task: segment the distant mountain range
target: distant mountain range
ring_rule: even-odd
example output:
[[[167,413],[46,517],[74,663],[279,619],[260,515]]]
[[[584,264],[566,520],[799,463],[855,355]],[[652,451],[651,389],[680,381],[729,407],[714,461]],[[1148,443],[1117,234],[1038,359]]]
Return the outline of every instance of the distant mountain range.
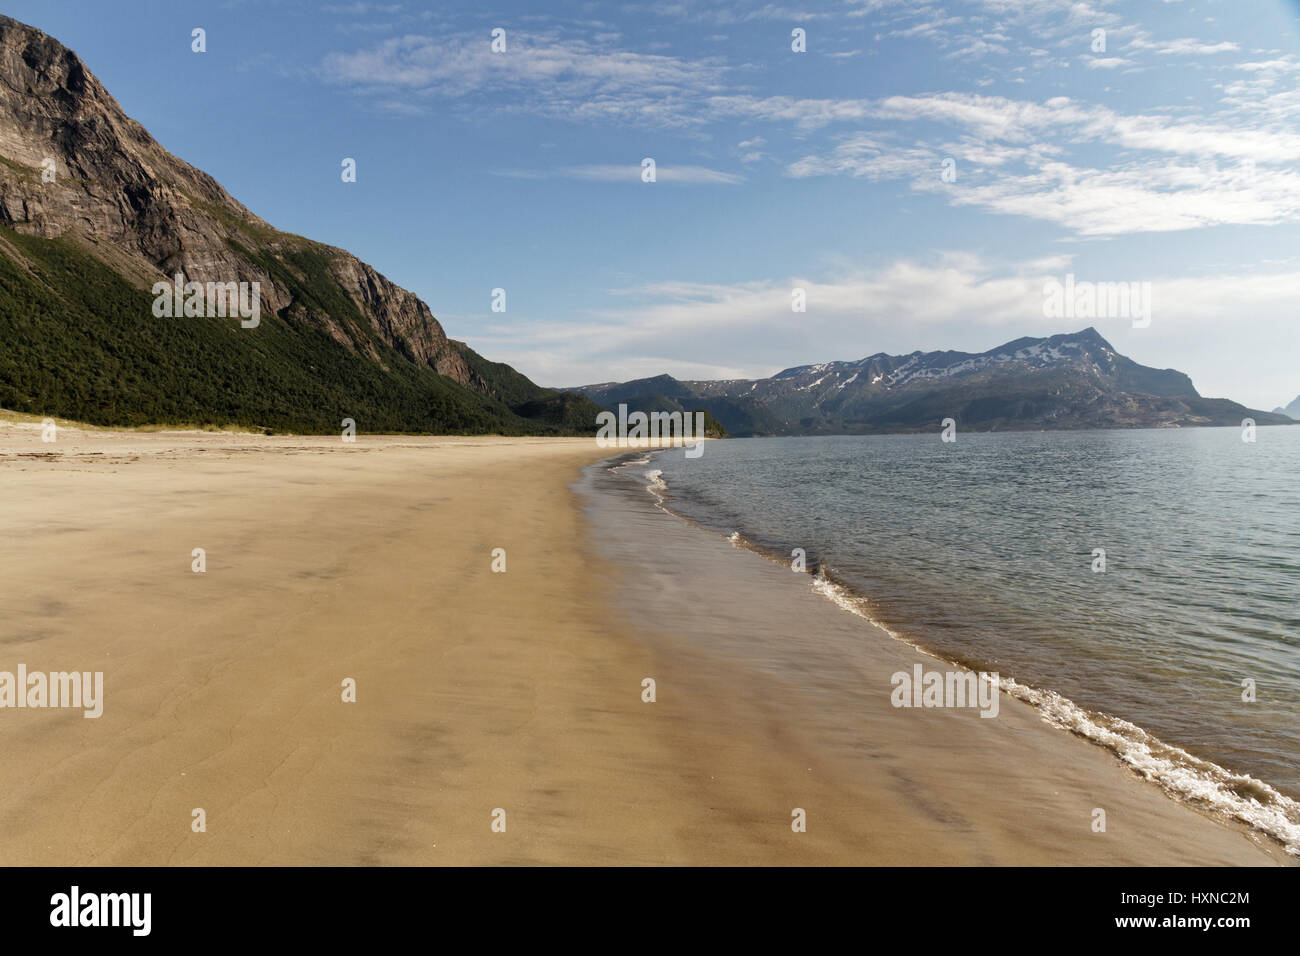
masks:
[[[733,435],[810,435],[937,430],[944,418],[953,418],[960,429],[1011,430],[1238,425],[1248,416],[1260,424],[1291,424],[1285,415],[1249,409],[1233,401],[1200,397],[1189,377],[1178,370],[1146,368],[1119,354],[1095,329],[1043,338],[1021,338],[980,354],[949,351],[889,355],[881,352],[859,360],[788,368],[766,379],[683,382],[667,375],[621,383],[604,383],[571,388],[608,409],[620,403],[645,411],[704,408]]]
[[[1290,404],[1284,407],[1278,407],[1273,410],[1275,414],[1285,415],[1296,420],[1300,420],[1300,396],[1297,396]]]
[[[277,230],[239,203],[213,178],[170,154],[124,112],[73,51],[38,30],[0,15],[0,389],[0,407],[109,425],[152,423],[237,424],[303,432],[336,432],[347,417],[363,432],[595,433],[598,408],[581,396],[544,389],[506,365],[490,362],[447,335],[426,304],[345,251]],[[241,327],[240,317],[156,317],[152,285],[180,275],[184,283],[259,283],[261,312],[257,327]]]

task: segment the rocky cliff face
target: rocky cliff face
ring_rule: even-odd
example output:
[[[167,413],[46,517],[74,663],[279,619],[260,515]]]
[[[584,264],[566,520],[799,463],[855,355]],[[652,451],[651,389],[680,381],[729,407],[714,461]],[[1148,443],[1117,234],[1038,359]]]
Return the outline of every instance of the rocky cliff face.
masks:
[[[0,15],[0,224],[30,235],[71,240],[141,288],[180,273],[186,282],[260,282],[262,312],[319,327],[345,348],[380,362],[375,340],[461,384],[476,387],[462,346],[449,340],[426,304],[347,252],[276,230],[233,198],[215,179],[165,151],[140,124],[131,119],[73,52],[39,30]],[[301,291],[324,281],[336,287],[325,294],[306,296]]]

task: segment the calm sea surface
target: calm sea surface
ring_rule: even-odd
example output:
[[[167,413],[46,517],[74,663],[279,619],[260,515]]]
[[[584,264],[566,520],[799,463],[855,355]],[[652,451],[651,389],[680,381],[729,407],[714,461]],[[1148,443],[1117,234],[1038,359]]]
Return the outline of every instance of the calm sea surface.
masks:
[[[1271,789],[1300,796],[1300,429],[1260,428],[1255,444],[1244,443],[1239,429],[1209,429],[967,434],[946,445],[935,435],[725,440],[708,443],[702,458],[686,459],[680,450],[658,452],[642,467],[652,481],[658,471],[667,508],[788,563],[794,548],[806,549],[809,570],[826,577],[828,598],[847,595],[895,634],[941,656],[1062,697],[1088,713],[1102,736],[1118,729],[1146,761],[1162,743],[1272,786],[1258,789],[1234,776],[1224,784],[1246,799],[1268,802]],[[1094,571],[1094,549],[1105,549],[1105,573]],[[1255,702],[1243,701],[1243,680],[1254,681]]]

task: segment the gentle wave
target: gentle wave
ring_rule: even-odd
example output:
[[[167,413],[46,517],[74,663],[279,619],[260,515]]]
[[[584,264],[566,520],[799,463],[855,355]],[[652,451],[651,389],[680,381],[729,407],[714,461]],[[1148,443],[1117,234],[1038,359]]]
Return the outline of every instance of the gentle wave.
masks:
[[[1000,674],[1001,691],[1034,707],[1043,721],[1109,750],[1141,777],[1160,786],[1166,794],[1189,805],[1246,824],[1281,844],[1289,855],[1300,856],[1300,804],[1254,776],[1236,773],[1164,742],[1127,720],[1084,709],[1060,694],[1021,683]],[[836,579],[830,566],[819,561],[815,570],[807,570],[814,592],[914,649],[958,667],[967,666],[937,654],[884,623],[871,613],[870,600]],[[739,530],[725,537],[735,547],[791,567],[794,562],[746,539]],[[660,470],[654,469],[642,473],[649,481],[646,487],[662,510],[676,515],[666,504],[669,490]],[[650,458],[627,464],[648,465]]]
[[[613,473],[621,474],[626,471],[639,468],[650,463],[654,455],[659,454],[668,449],[659,449],[643,453],[634,457],[629,453],[615,460],[611,465],[607,466],[607,470]],[[655,497],[656,506],[661,510],[668,511],[665,503],[666,499],[667,485],[662,478],[662,471],[658,469],[650,469],[640,473],[647,482],[644,488]]]
[[[666,497],[667,485],[662,479],[662,472],[656,468],[645,472],[643,476],[649,480],[649,484],[646,486],[648,491],[655,496],[658,506],[663,510]]]
[[[650,463],[650,454],[644,454],[636,458],[632,458],[628,455],[620,456],[614,460],[613,464],[608,465],[606,470],[612,472],[618,472],[627,467],[638,466]]]
[[[1026,685],[999,674],[1002,691],[1035,707],[1044,721],[1111,751],[1142,777],[1161,786],[1165,792],[1192,805],[1226,815],[1259,830],[1281,843],[1289,854],[1300,856],[1300,804],[1249,774],[1237,774],[1162,741],[1131,722],[1102,713],[1087,711],[1059,693]],[[884,625],[870,614],[867,600],[833,579],[824,564],[813,581],[813,590],[841,608],[864,619],[900,641],[943,661],[939,655]],[[946,661],[959,667],[960,662]]]

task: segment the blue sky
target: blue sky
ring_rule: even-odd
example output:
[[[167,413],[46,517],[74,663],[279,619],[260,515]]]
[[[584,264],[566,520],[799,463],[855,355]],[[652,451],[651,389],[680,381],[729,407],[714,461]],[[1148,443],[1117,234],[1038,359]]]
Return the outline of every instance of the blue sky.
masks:
[[[125,109],[173,153],[214,175],[236,198],[277,227],[348,249],[427,301],[452,336],[548,385],[571,385],[669,372],[683,378],[752,377],[800,364],[935,347],[980,351],[1021,335],[1047,335],[1091,324],[1136,361],[1188,371],[1202,393],[1270,409],[1300,395],[1300,5],[1293,0],[1086,2],[1070,0],[834,0],[805,4],[700,2],[477,4],[268,1],[219,3],[10,0],[5,11],[74,48]],[[1138,329],[1128,319],[1064,320],[1043,317],[1043,282],[1070,274],[1087,281],[1152,283],[1152,324]],[[807,313],[791,312],[791,288],[807,289]],[[342,158],[357,159],[357,182],[341,182]],[[207,53],[191,52],[193,28],[207,30]],[[505,288],[507,312],[491,312],[491,291]],[[656,160],[657,182],[641,182],[643,158]],[[506,52],[491,51],[492,29],[506,30]],[[791,51],[793,29],[806,30],[806,52]],[[954,161],[956,180],[943,180],[944,159]]]

